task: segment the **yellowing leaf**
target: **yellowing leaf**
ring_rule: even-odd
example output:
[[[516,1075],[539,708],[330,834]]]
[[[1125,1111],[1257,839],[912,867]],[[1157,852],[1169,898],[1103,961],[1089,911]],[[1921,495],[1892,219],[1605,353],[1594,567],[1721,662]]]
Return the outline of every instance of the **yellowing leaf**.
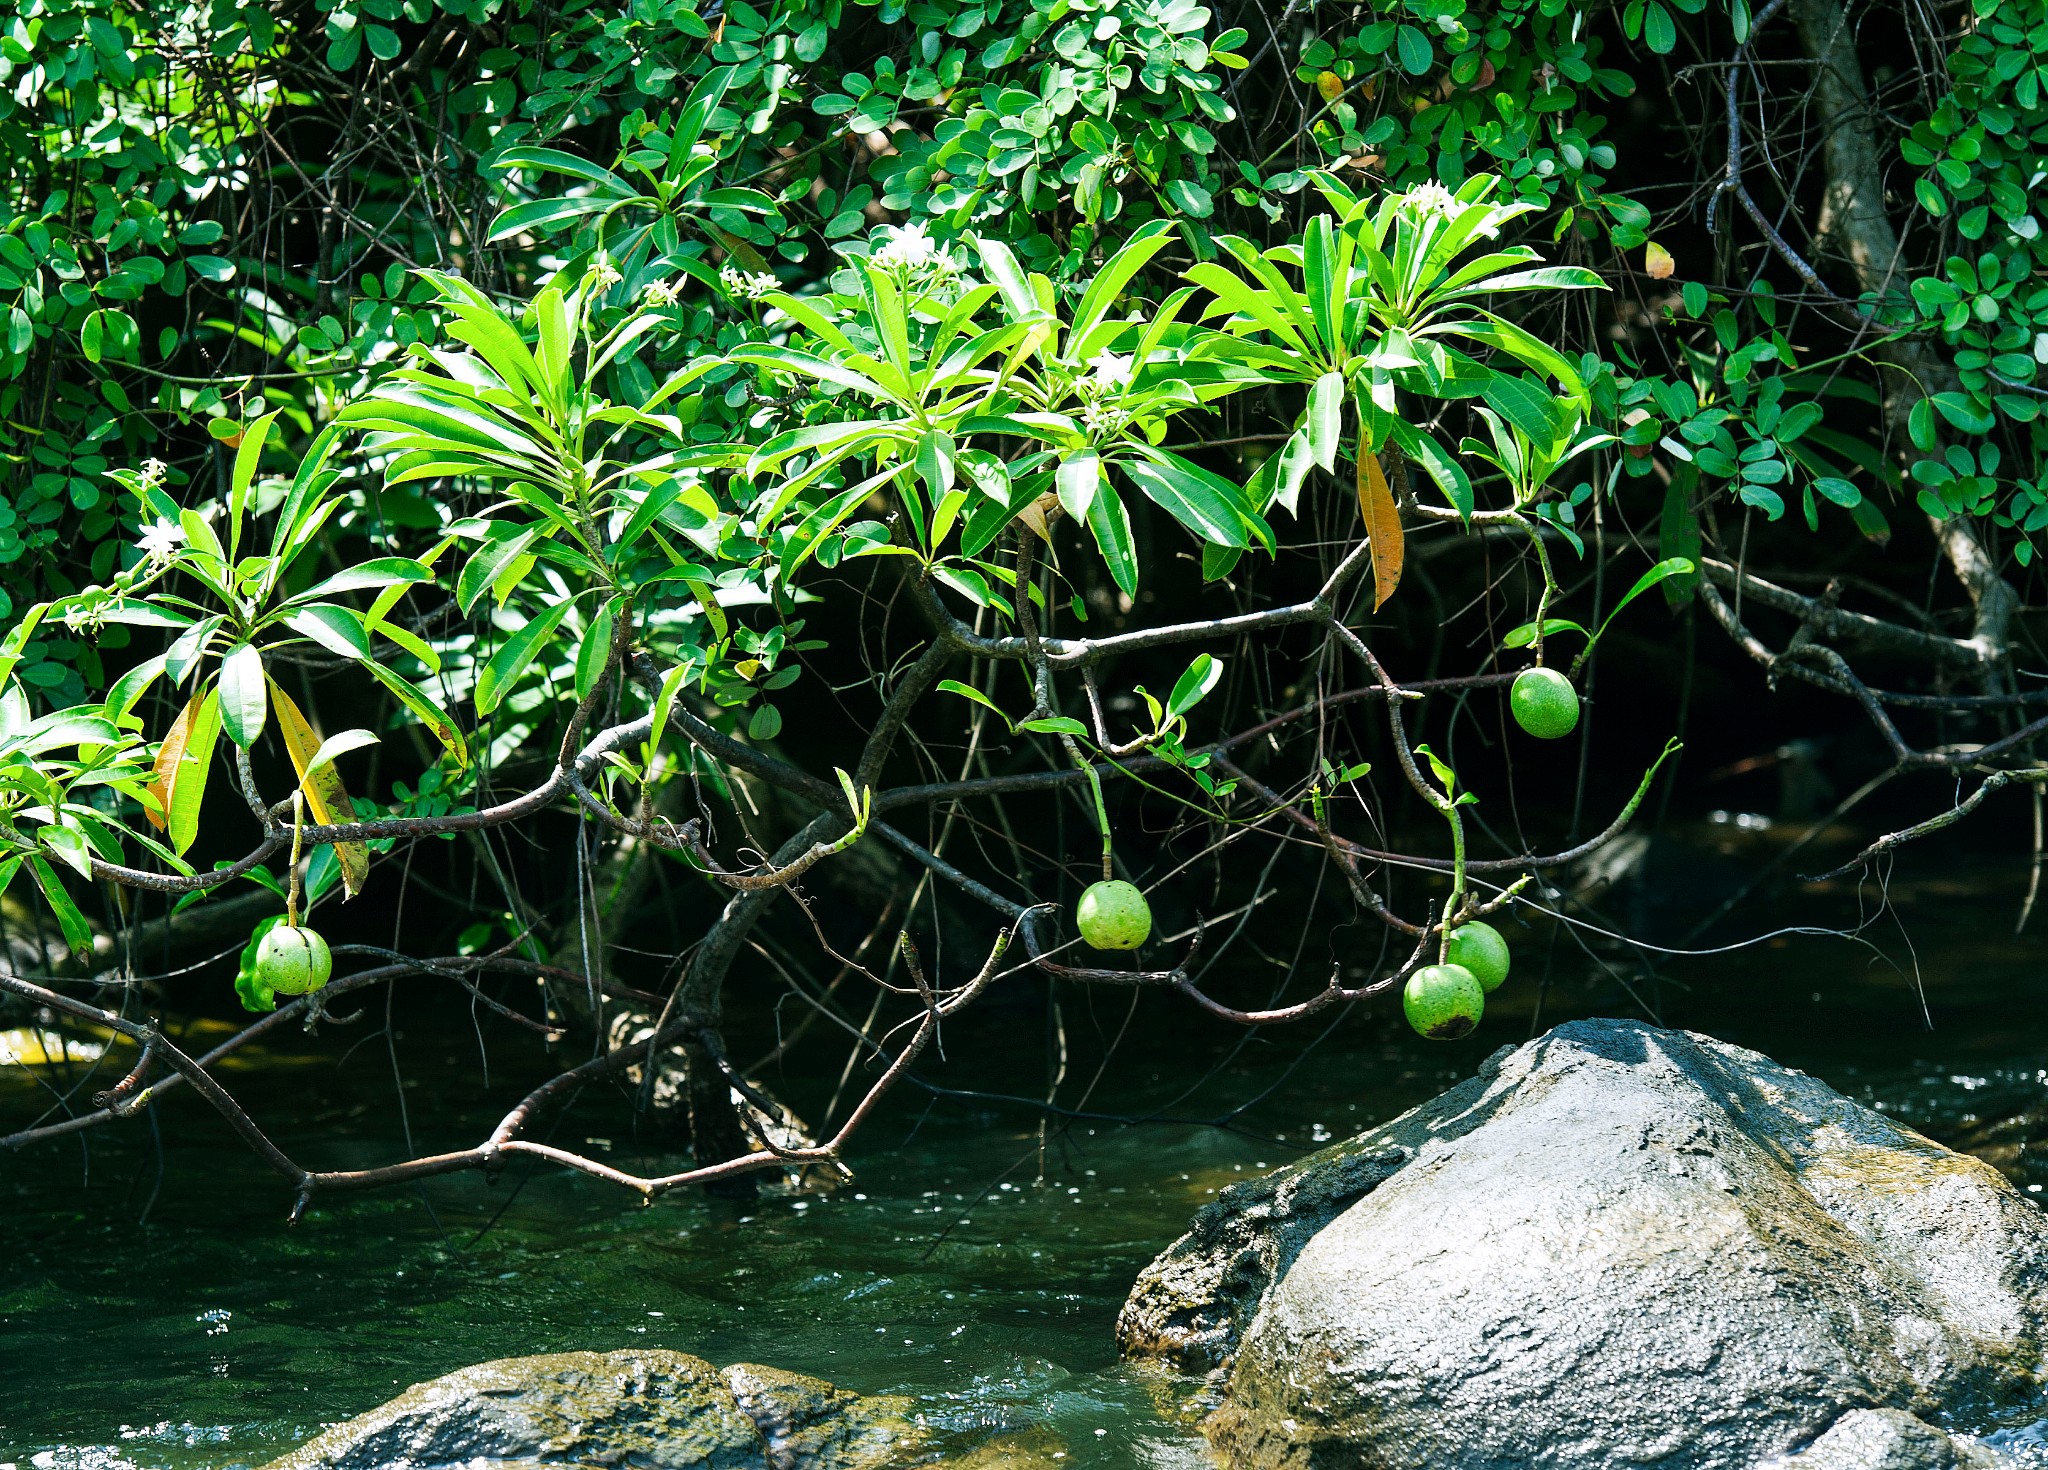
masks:
[[[1374,611],[1378,610],[1391,597],[1401,578],[1404,563],[1405,541],[1396,501],[1378,458],[1360,445],[1357,484],[1358,501],[1369,539],[1375,586]]]
[[[180,719],[185,722],[184,741],[176,757],[166,764],[160,760],[159,773],[168,813],[168,832],[174,852],[182,856],[196,840],[197,826],[221,724],[217,691],[210,690],[201,698],[196,698]]]
[[[1675,270],[1675,260],[1669,251],[1661,245],[1653,241],[1648,243],[1645,253],[1645,270],[1647,275],[1653,279],[1661,280],[1671,277]]]
[[[1333,72],[1325,70],[1319,73],[1316,78],[1316,86],[1319,93],[1327,102],[1334,102],[1343,95],[1345,88],[1344,80]]]
[[[145,808],[144,816],[159,831],[167,829],[177,774],[185,755],[194,721],[205,696],[194,696],[177,717],[161,744],[154,766],[154,776],[145,789],[161,804],[161,811]]]
[[[712,587],[706,583],[686,580],[685,584],[696,598],[716,638],[723,639],[728,636],[728,621]]]
[[[274,710],[313,820],[320,825],[336,825],[356,821],[357,815],[351,798],[331,760],[309,771],[323,742],[288,695],[272,680],[269,685]],[[339,842],[333,846],[343,877],[346,895],[351,899],[360,891],[368,872],[368,849],[363,842]]]

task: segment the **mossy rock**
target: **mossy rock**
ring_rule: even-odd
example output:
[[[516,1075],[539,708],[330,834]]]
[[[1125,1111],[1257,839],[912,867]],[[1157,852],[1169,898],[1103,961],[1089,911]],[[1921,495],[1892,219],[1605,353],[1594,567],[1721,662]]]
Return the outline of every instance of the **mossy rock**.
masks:
[[[599,1465],[644,1470],[876,1470],[941,1465],[958,1470],[1037,1470],[1057,1462],[1021,1447],[932,1429],[913,1400],[898,1396],[862,1396],[808,1376],[749,1363],[721,1369],[694,1356],[663,1350],[632,1350],[609,1353],[578,1352],[506,1359],[466,1368],[422,1384],[364,1415],[329,1429],[266,1470],[377,1470],[485,1465],[497,1470]]]

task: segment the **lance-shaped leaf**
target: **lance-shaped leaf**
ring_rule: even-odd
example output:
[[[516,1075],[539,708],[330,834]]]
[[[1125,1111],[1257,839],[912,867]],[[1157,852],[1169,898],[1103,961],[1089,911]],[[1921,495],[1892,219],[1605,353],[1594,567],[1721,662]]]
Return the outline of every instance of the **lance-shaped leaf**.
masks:
[[[266,678],[260,653],[251,644],[241,643],[223,658],[219,682],[220,708],[222,723],[232,741],[244,749],[251,747],[261,734],[267,713]]]
[[[361,665],[428,727],[430,731],[460,764],[469,764],[466,741],[451,716],[434,700],[417,686],[382,664],[372,660],[365,660]]]
[[[289,696],[272,681],[270,691],[281,731],[311,814],[318,825],[338,825],[358,819],[353,802],[332,762],[334,755],[375,739],[365,731],[349,731],[324,743]],[[367,875],[369,860],[367,845],[361,842],[344,842],[332,844],[342,873],[347,897],[353,898],[360,890]]]
[[[573,599],[563,598],[541,611],[507,639],[478,675],[475,686],[475,701],[480,714],[489,714],[511,690],[573,604]]]
[[[43,857],[34,856],[29,861],[38,883],[57,918],[68,947],[80,961],[88,960],[92,952],[92,931],[83,914],[63,886],[62,881]]]
[[[194,840],[219,728],[218,695],[210,690],[188,702],[160,746],[151,783],[146,788],[157,800],[162,814],[145,809],[145,815],[157,827],[168,831],[174,851],[181,856]]]
[[[1360,446],[1357,479],[1358,501],[1369,539],[1375,586],[1374,611],[1378,610],[1391,597],[1401,578],[1404,563],[1405,543],[1397,504],[1378,457]]]

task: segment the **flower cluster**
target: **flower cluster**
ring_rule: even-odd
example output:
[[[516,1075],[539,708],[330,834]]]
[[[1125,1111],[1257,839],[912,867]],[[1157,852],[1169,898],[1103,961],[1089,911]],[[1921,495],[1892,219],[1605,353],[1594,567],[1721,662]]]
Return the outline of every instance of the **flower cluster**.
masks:
[[[1411,211],[1421,215],[1439,215],[1449,218],[1460,212],[1463,206],[1454,193],[1439,182],[1431,180],[1411,188],[1405,196]]]
[[[780,282],[770,273],[749,273],[729,263],[720,270],[720,283],[734,300],[748,301],[757,299],[780,288]]]

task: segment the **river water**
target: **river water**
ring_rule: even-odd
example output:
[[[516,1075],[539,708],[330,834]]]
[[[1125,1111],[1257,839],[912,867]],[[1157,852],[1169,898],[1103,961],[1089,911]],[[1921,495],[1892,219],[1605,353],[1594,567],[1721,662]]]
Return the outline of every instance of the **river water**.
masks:
[[[810,1372],[864,1392],[912,1392],[943,1422],[1043,1425],[1077,1468],[1206,1466],[1198,1436],[1160,1414],[1152,1384],[1116,1367],[1111,1324],[1133,1276],[1220,1187],[1408,1108],[1468,1073],[1495,1047],[1527,1037],[1540,990],[1544,1020],[1642,1011],[1769,1052],[1951,1144],[1976,1149],[2036,1195],[2048,1184],[2048,993],[2037,938],[2013,935],[2024,868],[1935,862],[1892,884],[1882,913],[1874,890],[1795,888],[1785,912],[1808,924],[1867,921],[1857,937],[1786,933],[1730,953],[1660,959],[1653,975],[1618,947],[1556,931],[1516,931],[1517,969],[1473,1041],[1421,1043],[1384,1000],[1329,1023],[1246,1038],[1162,997],[1064,994],[1057,1019],[1035,981],[951,1033],[929,1080],[957,1091],[1043,1097],[1051,1036],[1068,1040],[1062,1103],[1086,1113],[1202,1121],[1050,1120],[1014,1102],[903,1090],[853,1149],[857,1179],[836,1194],[735,1203],[678,1195],[641,1209],[600,1183],[539,1170],[330,1202],[287,1227],[287,1195],[188,1094],[159,1117],[0,1157],[0,1468],[254,1466],[417,1381],[481,1359],[532,1352],[653,1346]],[[533,1045],[497,1031],[486,1085],[466,1013],[402,1009],[392,1041],[362,1025],[294,1041],[227,1074],[254,1114],[316,1165],[368,1164],[420,1150],[472,1143],[546,1066]],[[630,1167],[662,1165],[619,1097],[591,1092],[554,1126],[553,1137]],[[763,1076],[815,1117],[835,1084],[841,1056],[821,1047],[804,1070]],[[55,1067],[0,1066],[0,1133],[28,1119]],[[2048,1437],[2015,1425],[2000,1440],[2048,1466]],[[1292,941],[1234,959],[1247,973],[1291,959]],[[1766,904],[1742,911],[1748,934],[1778,921]],[[1314,934],[1310,970],[1347,941]],[[1686,851],[1713,857],[1711,832]]]

